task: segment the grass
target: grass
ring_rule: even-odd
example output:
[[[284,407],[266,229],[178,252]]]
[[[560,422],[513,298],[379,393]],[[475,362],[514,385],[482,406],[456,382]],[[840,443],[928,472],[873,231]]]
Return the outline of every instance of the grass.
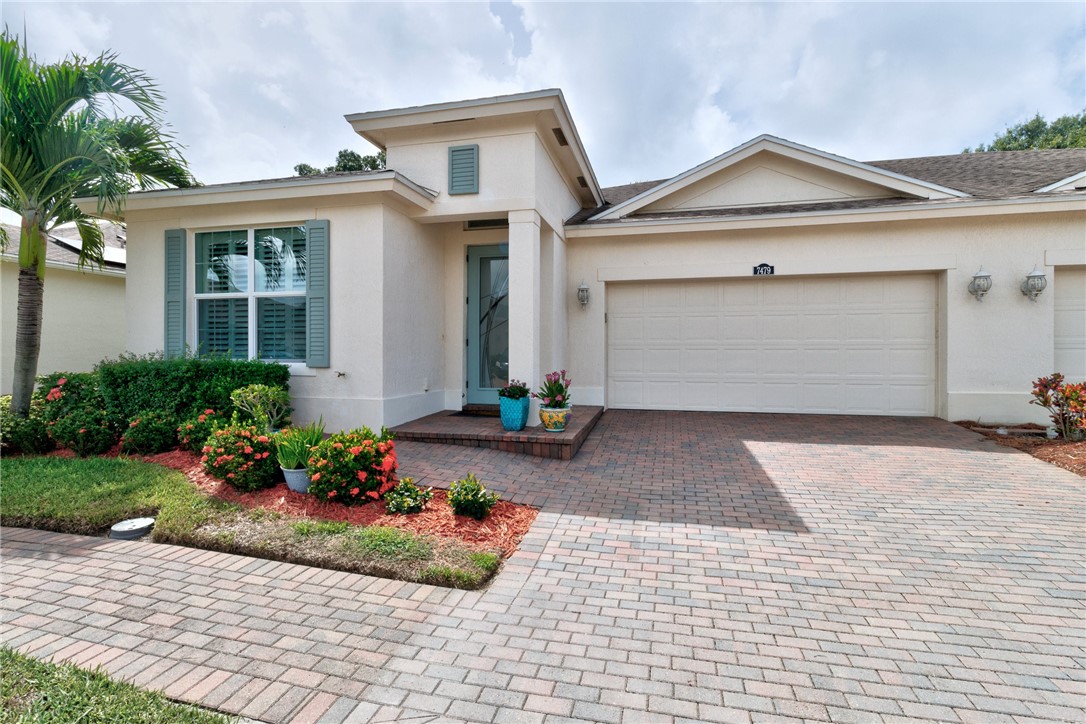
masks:
[[[85,458],[13,457],[0,460],[0,523],[10,526],[25,527],[88,535],[103,535],[115,523],[132,517],[156,516],[154,539],[163,542],[178,542],[210,517],[230,506],[202,495],[181,473],[156,465],[120,458]]]
[[[469,589],[481,588],[497,571],[501,559],[496,553],[479,551],[450,540],[421,536],[393,527],[355,526],[342,522],[290,518],[262,508],[248,510],[205,496],[181,473],[156,465],[122,458],[80,458],[18,457],[0,459],[0,524],[88,535],[104,535],[115,522],[144,515],[157,517],[151,540],[408,581]]]
[[[58,723],[78,722],[93,723],[129,722],[143,724],[224,724],[235,720],[216,713],[172,702],[159,693],[143,691],[129,684],[113,681],[99,670],[87,671],[70,664],[54,664],[33,659],[6,648],[0,648],[0,724],[31,722]]]

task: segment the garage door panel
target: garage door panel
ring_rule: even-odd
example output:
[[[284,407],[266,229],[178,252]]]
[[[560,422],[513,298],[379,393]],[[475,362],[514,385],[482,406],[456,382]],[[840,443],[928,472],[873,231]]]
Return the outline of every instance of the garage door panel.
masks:
[[[608,286],[608,404],[614,407],[862,414],[933,414],[935,398],[935,280],[930,274],[862,277],[781,278],[662,283],[617,284]]]
[[[682,316],[667,316],[653,315],[645,319],[645,339],[650,342],[675,341],[681,339],[682,323]]]
[[[1078,381],[1086,379],[1086,269],[1076,268],[1055,268],[1053,277],[1054,289],[1054,359],[1055,371],[1059,371],[1071,380]]]
[[[672,375],[679,377],[682,373],[682,357],[679,348],[652,348],[644,351],[644,371],[650,375]]]

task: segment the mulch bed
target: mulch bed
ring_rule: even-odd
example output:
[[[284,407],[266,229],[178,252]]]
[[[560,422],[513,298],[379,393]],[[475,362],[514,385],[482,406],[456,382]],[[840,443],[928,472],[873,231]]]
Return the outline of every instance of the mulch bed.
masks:
[[[538,509],[499,500],[483,522],[454,514],[444,490],[435,488],[428,508],[420,513],[405,515],[387,514],[385,502],[380,500],[353,507],[323,502],[312,496],[293,492],[283,483],[259,491],[244,493],[205,472],[197,455],[188,450],[177,450],[146,456],[130,455],[134,459],[164,466],[181,472],[200,489],[213,497],[251,509],[261,508],[291,517],[345,522],[365,526],[376,525],[403,529],[414,533],[453,539],[470,546],[488,550],[501,550],[504,557],[512,555],[536,518]],[[71,450],[60,448],[46,454],[52,457],[70,458],[76,455]],[[101,456],[116,457],[121,454],[119,443]]]
[[[434,496],[427,509],[419,513],[407,515],[387,514],[384,501],[378,500],[357,507],[323,502],[310,495],[293,492],[283,483],[259,491],[243,493],[204,472],[197,454],[184,450],[175,450],[155,455],[132,457],[182,472],[200,489],[211,496],[252,509],[261,508],[291,517],[337,521],[366,526],[375,525],[399,528],[418,534],[450,538],[479,549],[500,550],[505,558],[513,554],[538,514],[537,509],[500,500],[483,521],[456,515],[447,501],[445,490],[433,489]]]
[[[999,428],[1009,430],[1045,430],[1043,426],[1032,424],[1008,425],[988,425],[980,426],[976,421],[957,421],[956,424],[988,437],[1000,445],[1021,450],[1041,460],[1068,470],[1086,478],[1086,441],[1071,441],[1059,439],[1049,439],[1043,435],[1023,434],[1001,434],[995,431]]]

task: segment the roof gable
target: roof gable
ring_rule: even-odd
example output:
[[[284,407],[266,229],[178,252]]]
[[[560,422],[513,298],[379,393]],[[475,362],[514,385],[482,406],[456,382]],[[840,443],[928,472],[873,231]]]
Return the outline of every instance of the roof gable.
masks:
[[[968,195],[962,192],[820,151],[764,134],[705,163],[609,208],[594,216],[593,220],[617,219],[639,211],[650,212],[835,201],[857,199],[908,197],[927,199],[961,198]]]

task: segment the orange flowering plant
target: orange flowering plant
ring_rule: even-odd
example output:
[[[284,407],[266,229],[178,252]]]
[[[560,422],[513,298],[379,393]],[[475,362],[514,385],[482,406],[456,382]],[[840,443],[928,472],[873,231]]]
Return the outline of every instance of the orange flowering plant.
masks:
[[[229,483],[238,490],[251,491],[270,486],[275,480],[277,465],[274,455],[275,446],[272,437],[254,425],[240,423],[236,414],[229,424],[212,432],[202,449],[201,461],[206,472]]]
[[[396,485],[397,459],[391,433],[384,427],[379,435],[364,427],[359,429],[337,433],[324,440],[312,450],[307,465],[310,481],[308,492],[323,501],[355,505],[378,499]]]
[[[1054,373],[1050,376],[1038,378],[1034,383],[1030,404],[1041,406],[1049,412],[1054,428],[1062,438],[1070,440],[1080,440],[1086,437],[1086,382],[1067,382],[1061,373]]]
[[[210,408],[206,408],[198,414],[184,421],[177,429],[177,438],[181,447],[195,452],[200,452],[214,430],[227,424],[229,420],[223,415]]]

